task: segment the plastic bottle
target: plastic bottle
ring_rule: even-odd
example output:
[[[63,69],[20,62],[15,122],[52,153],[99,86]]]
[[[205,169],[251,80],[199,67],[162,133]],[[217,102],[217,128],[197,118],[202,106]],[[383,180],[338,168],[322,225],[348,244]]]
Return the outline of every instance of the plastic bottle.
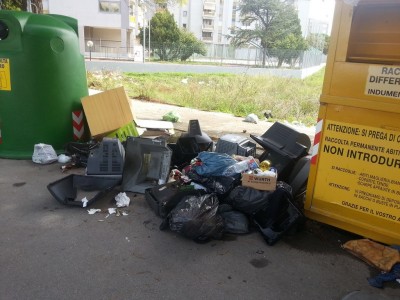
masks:
[[[233,175],[242,173],[248,170],[252,170],[257,168],[258,166],[256,162],[252,156],[250,156],[243,160],[238,162],[226,168],[223,173],[223,176],[233,176]]]

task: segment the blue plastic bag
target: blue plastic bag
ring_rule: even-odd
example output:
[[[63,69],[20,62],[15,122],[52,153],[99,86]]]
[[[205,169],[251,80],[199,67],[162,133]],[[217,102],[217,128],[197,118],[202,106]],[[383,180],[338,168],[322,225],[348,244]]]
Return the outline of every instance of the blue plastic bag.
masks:
[[[197,174],[205,177],[214,176],[222,176],[225,169],[230,166],[238,162],[226,153],[209,152],[203,151],[198,154],[197,159],[202,162],[198,165],[194,165],[194,169]]]

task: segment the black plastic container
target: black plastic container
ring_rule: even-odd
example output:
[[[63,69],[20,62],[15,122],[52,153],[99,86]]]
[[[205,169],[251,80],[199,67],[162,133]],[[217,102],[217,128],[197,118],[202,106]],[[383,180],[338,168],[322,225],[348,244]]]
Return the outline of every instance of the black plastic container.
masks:
[[[271,161],[273,167],[277,169],[278,180],[283,181],[287,181],[290,174],[297,161],[301,158],[307,155],[311,144],[310,138],[306,134],[298,132],[290,127],[276,121],[262,136],[249,135],[249,136],[265,149],[263,153],[259,158],[260,161],[267,160]]]
[[[83,197],[86,193],[87,202],[86,206],[89,206],[121,183],[121,178],[94,176],[89,176],[72,174],[52,183],[48,184],[47,188],[56,200],[63,204],[84,207],[82,201],[78,197],[78,191]]]

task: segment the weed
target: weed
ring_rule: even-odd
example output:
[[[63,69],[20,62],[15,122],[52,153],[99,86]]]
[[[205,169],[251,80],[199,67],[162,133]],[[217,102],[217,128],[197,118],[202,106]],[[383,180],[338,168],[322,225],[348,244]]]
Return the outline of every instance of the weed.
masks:
[[[263,111],[270,110],[274,120],[284,120],[301,122],[306,125],[312,125],[316,122],[319,106],[319,97],[322,87],[324,69],[303,80],[258,75],[260,76],[224,74],[163,73],[116,73],[106,72],[88,73],[88,87],[96,89],[105,90],[123,85],[129,96],[133,98],[159,102],[188,107],[209,111],[220,111],[243,117],[251,113],[257,114],[259,118],[264,118]]]

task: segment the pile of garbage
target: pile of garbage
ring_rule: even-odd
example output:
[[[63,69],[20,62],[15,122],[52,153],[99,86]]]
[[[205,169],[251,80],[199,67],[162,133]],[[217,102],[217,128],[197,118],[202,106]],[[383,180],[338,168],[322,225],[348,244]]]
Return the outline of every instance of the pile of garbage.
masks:
[[[76,167],[86,167],[86,175],[70,175],[48,185],[49,192],[62,204],[89,207],[106,193],[118,186],[121,191],[144,194],[147,203],[162,220],[161,230],[169,229],[195,241],[202,242],[214,239],[221,239],[225,233],[236,234],[245,234],[256,228],[263,236],[268,245],[272,245],[291,229],[304,221],[301,204],[296,206],[293,195],[304,193],[307,176],[299,181],[296,176],[300,167],[294,168],[296,174],[291,174],[290,169],[299,163],[308,170],[307,146],[301,146],[301,151],[291,157],[284,147],[276,147],[281,135],[276,135],[276,142],[270,132],[285,130],[301,135],[285,125],[276,122],[262,137],[253,137],[257,141],[263,143],[264,150],[262,162],[257,156],[256,145],[244,136],[229,134],[221,137],[216,143],[205,133],[201,130],[198,120],[190,120],[187,132],[181,134],[175,143],[169,143],[165,137],[151,138],[128,136],[123,139],[109,137],[105,137],[99,142],[84,143],[72,142],[66,146],[66,155],[72,159],[62,167],[63,171]],[[79,191],[96,192],[82,201],[79,195]],[[41,145],[40,149],[48,151],[48,147]],[[291,183],[297,186],[294,192]],[[285,142],[290,141],[285,135]]]
[[[111,215],[122,216],[128,215],[129,198],[125,192],[141,193],[150,207],[160,219],[160,229],[173,231],[196,242],[205,242],[215,239],[222,239],[225,234],[245,234],[255,230],[261,234],[268,245],[274,245],[286,234],[291,233],[306,220],[302,211],[310,164],[309,152],[311,145],[309,137],[284,124],[276,122],[261,136],[249,134],[253,141],[244,136],[227,134],[214,141],[201,129],[198,120],[190,120],[187,131],[172,143],[167,139],[173,131],[173,126],[143,122],[130,115],[122,122],[106,128],[101,128],[108,122],[98,122],[99,115],[84,111],[95,120],[88,118],[90,131],[99,133],[89,142],[69,142],[65,148],[65,154],[58,156],[50,145],[36,144],[32,158],[35,163],[50,163],[56,161],[63,163],[62,172],[78,167],[85,167],[85,175],[71,174],[48,185],[48,190],[62,204],[88,208],[115,188],[122,192],[115,198],[118,208],[109,208],[107,217]],[[400,256],[398,250],[381,245],[368,240],[345,243],[342,247],[385,272],[367,280],[371,286],[382,288],[385,282],[399,279]],[[114,100],[122,90],[108,92]],[[102,121],[108,117],[107,111],[103,110]],[[88,213],[96,213],[99,209],[89,208]],[[127,107],[124,95],[118,98]],[[139,130],[139,124],[149,128],[144,131]],[[100,103],[98,99],[91,104]],[[260,146],[263,151],[259,153]]]
[[[201,152],[192,162],[181,171],[175,169],[171,171],[170,182],[146,190],[145,195],[146,200],[158,216],[163,219],[160,229],[169,229],[196,241],[206,241],[212,239],[221,239],[224,233],[243,234],[250,232],[252,225],[256,226],[269,245],[276,243],[290,228],[301,223],[304,219],[303,214],[293,203],[292,191],[289,185],[280,181],[276,182],[275,172],[262,172],[254,158],[237,157],[235,159],[228,155],[214,152]],[[258,170],[260,177],[271,179],[272,183],[266,182],[268,190],[258,190],[241,183],[242,172],[251,172]],[[247,164],[247,168],[236,168]]]

